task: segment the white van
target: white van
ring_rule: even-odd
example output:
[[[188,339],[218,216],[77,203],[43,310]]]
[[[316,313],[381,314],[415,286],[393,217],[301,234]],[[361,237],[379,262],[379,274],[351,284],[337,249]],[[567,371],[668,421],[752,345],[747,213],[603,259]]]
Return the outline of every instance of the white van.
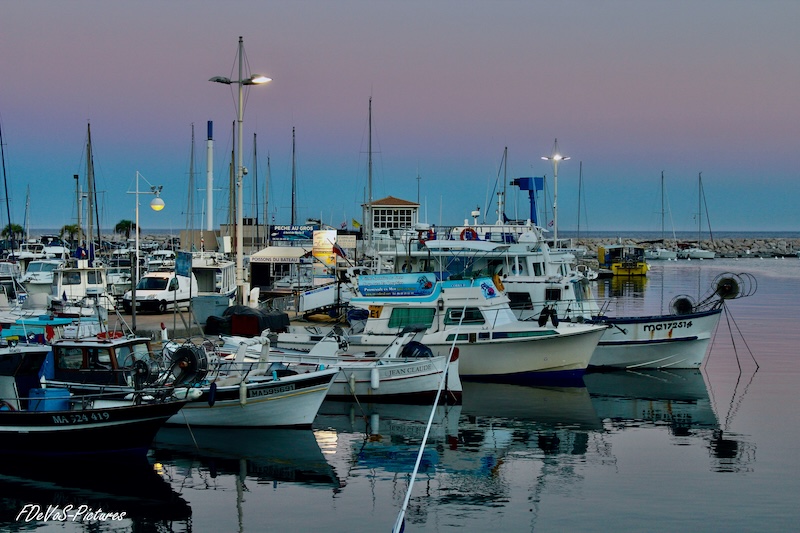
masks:
[[[198,285],[195,277],[192,273],[191,280],[184,276],[177,275],[173,272],[163,272],[148,272],[140,279],[136,286],[136,297],[137,311],[154,311],[163,313],[170,309],[183,307],[188,308],[191,302],[190,298],[198,294]],[[123,297],[123,307],[126,313],[131,313],[132,301],[131,291],[127,291]]]

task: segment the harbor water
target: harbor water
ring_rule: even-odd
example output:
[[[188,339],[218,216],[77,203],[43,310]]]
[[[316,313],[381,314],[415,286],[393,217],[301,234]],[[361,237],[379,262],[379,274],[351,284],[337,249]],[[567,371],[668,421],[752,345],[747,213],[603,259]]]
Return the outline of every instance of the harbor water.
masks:
[[[405,532],[642,531],[748,531],[771,532],[797,530],[800,519],[800,468],[795,447],[799,437],[800,259],[766,259],[654,262],[646,279],[598,279],[597,294],[610,301],[608,312],[627,315],[664,313],[677,295],[702,300],[722,273],[748,273],[755,280],[749,297],[728,301],[704,367],[698,371],[669,370],[591,373],[584,376],[585,387],[567,388],[465,383],[462,405],[437,407],[405,515]],[[173,427],[162,429],[145,463],[137,464],[25,465],[4,463],[0,469],[0,531],[63,531],[278,532],[295,531],[362,532],[391,531],[404,502],[431,409],[426,406],[325,402],[311,430],[221,430]],[[31,513],[32,505],[44,510],[86,507],[83,515]]]

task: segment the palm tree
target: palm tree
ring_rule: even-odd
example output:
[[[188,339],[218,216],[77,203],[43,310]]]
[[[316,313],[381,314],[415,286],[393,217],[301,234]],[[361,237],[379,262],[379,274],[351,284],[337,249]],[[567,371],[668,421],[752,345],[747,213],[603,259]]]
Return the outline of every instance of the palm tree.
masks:
[[[62,239],[66,236],[68,236],[68,241],[72,243],[75,239],[76,235],[80,233],[81,229],[77,224],[69,224],[63,226],[60,231],[59,235]]]
[[[120,234],[124,234],[126,239],[129,239],[131,232],[136,228],[136,224],[133,221],[124,219],[119,222],[115,225],[114,232]]]
[[[9,238],[9,237],[13,239],[19,240],[24,232],[24,228],[17,224],[8,224],[2,231],[2,236]]]

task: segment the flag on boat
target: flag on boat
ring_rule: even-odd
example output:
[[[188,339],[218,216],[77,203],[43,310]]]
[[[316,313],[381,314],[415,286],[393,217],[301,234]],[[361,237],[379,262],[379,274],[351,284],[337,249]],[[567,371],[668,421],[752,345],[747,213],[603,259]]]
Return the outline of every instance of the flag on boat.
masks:
[[[346,221],[343,221],[340,226],[342,230],[347,228],[347,224]]]
[[[62,294],[62,301],[65,303],[67,303],[68,299],[65,290]]]
[[[554,223],[553,219],[552,221],[551,219],[548,223],[548,227],[553,227]]]
[[[334,243],[332,248],[335,255],[337,255],[343,258],[346,258],[346,254],[345,252],[338,243]]]
[[[361,227],[361,225],[356,219],[352,219],[352,223],[353,227],[357,229]]]

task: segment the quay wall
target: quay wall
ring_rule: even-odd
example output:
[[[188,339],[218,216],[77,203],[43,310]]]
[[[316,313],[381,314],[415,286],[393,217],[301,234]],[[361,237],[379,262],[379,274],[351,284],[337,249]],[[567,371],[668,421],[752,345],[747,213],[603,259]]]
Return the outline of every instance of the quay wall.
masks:
[[[700,248],[716,251],[718,257],[762,257],[795,256],[800,249],[800,238],[720,238],[722,239],[705,240],[700,241]],[[614,240],[597,238],[579,238],[572,241],[575,246],[586,248],[588,257],[597,257],[597,248],[602,245],[617,244],[637,244],[647,247],[648,245],[637,240],[623,238]],[[670,249],[677,249],[677,241],[670,239],[665,239],[664,243],[658,245]]]

